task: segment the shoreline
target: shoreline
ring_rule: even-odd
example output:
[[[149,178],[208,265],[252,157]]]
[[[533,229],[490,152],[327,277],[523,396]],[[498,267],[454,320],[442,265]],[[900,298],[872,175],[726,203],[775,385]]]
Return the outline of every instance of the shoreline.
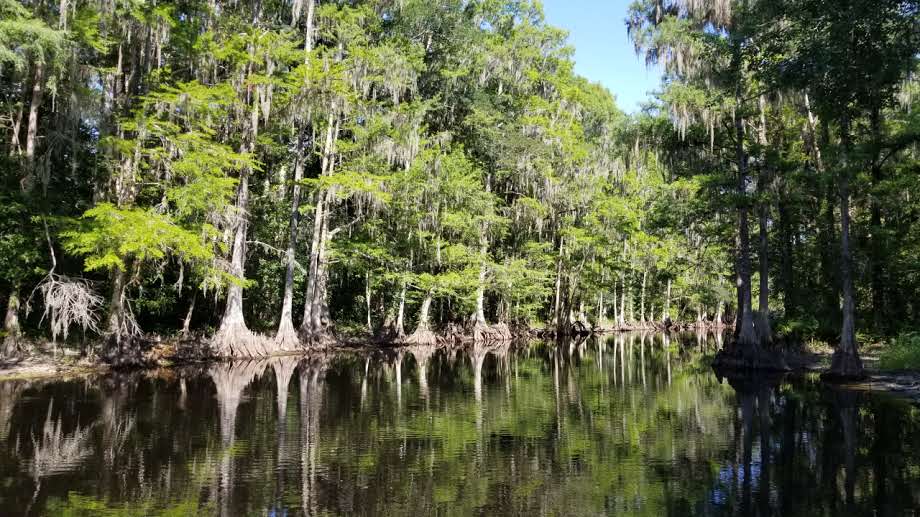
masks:
[[[100,360],[94,361],[79,357],[72,352],[62,352],[59,358],[44,352],[9,362],[0,362],[0,383],[12,381],[65,381],[73,379],[108,375],[118,371],[146,371],[175,368],[196,364],[200,365],[244,359],[225,358],[214,356],[182,357],[178,356],[160,358],[143,365],[115,367]],[[864,356],[867,377],[863,380],[839,383],[823,382],[838,389],[886,394],[920,406],[920,371],[910,370],[885,370],[878,368],[876,357],[870,352]],[[268,360],[274,357],[295,356],[306,358],[333,353],[351,353],[408,348],[419,345],[396,341],[384,342],[349,337],[341,340],[337,346],[325,346],[310,350],[275,354],[261,358],[249,358],[248,360]],[[829,366],[833,349],[822,350],[787,351],[785,355],[791,369],[786,375],[805,376],[820,373]],[[639,332],[661,332],[660,329],[647,328],[623,330],[606,328],[592,330],[589,334],[569,336],[576,339],[590,335],[603,336],[620,333]],[[533,330],[528,334],[515,336],[509,342],[525,339],[552,339],[552,335],[538,334]],[[454,341],[455,346],[473,342],[471,338],[465,341]],[[440,341],[434,347],[448,346],[446,341]],[[692,328],[683,332],[696,330]]]

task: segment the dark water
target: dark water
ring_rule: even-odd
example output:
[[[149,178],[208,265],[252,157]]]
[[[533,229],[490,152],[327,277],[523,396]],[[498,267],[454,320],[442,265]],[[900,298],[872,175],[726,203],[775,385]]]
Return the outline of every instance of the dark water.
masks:
[[[548,515],[909,515],[920,506],[920,412],[909,404],[884,396],[835,391],[807,378],[720,382],[704,365],[702,355],[713,342],[635,334],[560,346],[540,342],[512,347],[390,351],[308,360],[289,358],[54,383],[0,383],[0,515]]]

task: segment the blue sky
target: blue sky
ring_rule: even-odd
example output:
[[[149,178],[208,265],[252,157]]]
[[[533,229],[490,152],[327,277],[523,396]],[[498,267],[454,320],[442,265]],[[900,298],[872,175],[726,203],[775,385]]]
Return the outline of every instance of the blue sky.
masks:
[[[615,94],[620,108],[631,113],[636,111],[647,97],[647,92],[657,89],[659,82],[659,72],[654,69],[647,69],[643,60],[636,55],[627,35],[624,21],[630,0],[543,0],[547,23],[565,29],[569,32],[569,42],[575,49],[576,72],[589,79],[602,84]]]

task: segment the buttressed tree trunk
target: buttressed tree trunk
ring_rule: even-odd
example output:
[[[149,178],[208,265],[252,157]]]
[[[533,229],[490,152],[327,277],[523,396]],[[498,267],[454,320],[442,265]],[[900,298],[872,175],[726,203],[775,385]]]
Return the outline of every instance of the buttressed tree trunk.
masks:
[[[742,353],[754,356],[759,352],[759,345],[753,323],[751,281],[750,250],[750,243],[747,198],[746,193],[748,158],[744,146],[744,122],[739,113],[735,118],[735,146],[738,169],[738,193],[741,198],[738,213],[739,246],[738,255],[738,281],[740,321],[740,326],[738,330],[737,344],[740,348]],[[740,86],[737,97],[740,103]],[[743,108],[739,103],[739,111]]]
[[[301,188],[300,183],[303,178],[304,157],[303,152],[303,134],[298,135],[298,141],[293,174],[293,183],[291,197],[291,210],[289,222],[289,232],[287,249],[285,253],[286,267],[281,316],[278,329],[275,338],[275,345],[280,351],[293,350],[299,346],[299,341],[293,321],[293,304],[294,274],[296,261],[295,253],[300,215],[300,194]]]
[[[304,154],[305,128],[301,128],[298,132],[297,148],[295,154],[295,158],[291,196],[291,212],[289,218],[289,237],[285,256],[286,260],[286,266],[281,318],[275,339],[276,347],[282,351],[292,350],[298,347],[300,343],[293,321],[293,306],[294,272],[296,261],[295,255],[300,215],[301,182],[303,178],[304,162],[306,158]],[[306,20],[305,39],[305,52],[311,52],[313,45],[313,23],[315,8],[315,0],[308,0]],[[296,26],[300,19],[302,4],[302,0],[295,0],[292,9],[292,25]]]
[[[251,332],[246,325],[243,308],[243,287],[242,282],[245,278],[245,265],[247,246],[249,195],[249,182],[252,172],[251,167],[247,166],[240,169],[231,257],[231,274],[238,280],[229,286],[225,310],[219,328],[212,341],[219,354],[226,357],[255,357],[268,355],[274,350],[274,344],[261,336]],[[241,124],[245,132],[240,147],[241,155],[256,151],[259,134],[260,116],[268,119],[271,100],[271,83],[266,88],[258,87],[247,91],[245,101],[249,110],[248,119]],[[256,27],[260,26],[263,5],[257,2],[254,7],[252,25]],[[271,76],[274,66],[269,61],[261,72]],[[255,73],[251,66],[240,79],[248,80]],[[254,46],[250,46],[248,50],[252,62],[256,62]]]
[[[265,355],[265,350],[260,338],[252,333],[246,325],[243,310],[243,287],[241,283],[245,277],[244,266],[245,262],[247,229],[246,212],[248,205],[249,187],[249,170],[244,170],[241,174],[239,183],[236,208],[237,212],[231,256],[231,273],[239,280],[230,284],[228,289],[225,309],[219,329],[213,338],[218,354],[227,357],[253,357]]]
[[[333,195],[330,190],[320,188],[316,195],[317,202],[314,212],[314,224],[311,248],[310,263],[305,300],[304,318],[301,325],[300,336],[304,343],[322,344],[331,340],[329,333],[330,322],[326,294],[326,287],[328,271],[327,262],[327,247],[329,239],[329,216]],[[321,176],[332,175],[335,165],[335,143],[338,133],[338,121],[332,104],[327,118],[325,138],[321,163]]]
[[[437,337],[430,327],[430,310],[433,300],[433,294],[429,291],[426,295],[421,306],[419,318],[417,326],[413,334],[406,339],[406,343],[424,345],[437,343]]]
[[[865,375],[861,359],[858,352],[855,336],[855,308],[852,272],[852,258],[850,248],[850,236],[849,191],[850,169],[849,157],[851,150],[849,120],[845,117],[841,124],[841,141],[843,149],[840,172],[838,181],[840,202],[841,220],[841,257],[842,318],[841,341],[833,356],[831,368],[827,373],[828,376],[838,378],[860,378]]]
[[[129,316],[126,298],[127,294],[128,272],[118,267],[113,273],[112,284],[112,291],[107,318],[106,334],[107,338],[107,346],[105,354],[109,360],[120,362],[131,362],[134,358],[130,357],[131,346],[130,341],[134,336],[134,320]]]
[[[788,369],[782,356],[766,353],[762,347],[755,328],[752,306],[751,271],[750,256],[750,241],[748,215],[747,182],[748,176],[748,157],[744,143],[745,136],[743,115],[744,109],[742,78],[738,77],[735,94],[737,107],[734,119],[735,139],[735,155],[738,174],[737,192],[740,199],[738,210],[738,230],[736,267],[738,311],[734,343],[717,355],[714,366],[719,367],[750,369],[783,370]],[[733,60],[739,71],[741,64],[740,46],[736,41]]]
[[[5,335],[0,352],[0,360],[12,357],[17,354],[21,335],[21,329],[19,319],[20,302],[19,295],[19,287],[17,286],[11,290],[7,304],[7,308],[4,320],[4,329]]]

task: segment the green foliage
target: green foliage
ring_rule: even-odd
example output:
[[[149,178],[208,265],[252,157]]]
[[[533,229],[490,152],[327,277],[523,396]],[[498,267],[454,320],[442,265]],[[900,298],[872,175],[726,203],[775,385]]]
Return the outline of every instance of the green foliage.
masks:
[[[833,334],[840,320],[837,179],[842,168],[841,113],[850,117],[854,253],[858,322],[880,336],[912,327],[920,316],[910,297],[920,286],[915,260],[920,237],[913,221],[920,112],[916,107],[914,7],[881,0],[856,1],[836,10],[828,0],[690,2],[638,0],[627,9],[627,26],[639,53],[665,71],[661,90],[640,114],[624,115],[610,91],[577,75],[565,32],[548,24],[538,1],[319,2],[311,26],[282,4],[227,3],[215,17],[211,3],[78,3],[61,13],[33,4],[0,0],[0,97],[6,130],[19,121],[18,133],[2,138],[4,196],[0,197],[0,292],[39,282],[56,250],[56,274],[86,277],[102,291],[113,287],[111,270],[130,272],[127,288],[140,320],[181,321],[196,295],[219,293],[229,285],[245,285],[247,324],[260,329],[274,327],[284,292],[291,224],[295,220],[294,314],[305,304],[305,284],[323,272],[331,314],[345,326],[391,319],[406,293],[405,319],[412,320],[429,292],[438,324],[467,321],[482,293],[488,321],[563,324],[572,317],[598,321],[631,310],[635,319],[659,317],[665,304],[673,316],[734,314],[740,208],[748,209],[750,237],[765,229],[768,300],[785,335]],[[193,313],[196,327],[214,327],[222,300],[209,297]],[[31,111],[37,64],[46,65],[40,106]],[[33,111],[36,155],[26,159],[23,143]],[[756,242],[749,248],[756,297],[761,255]],[[741,162],[747,163],[747,184],[737,182]],[[740,161],[734,120],[742,121]],[[70,221],[51,225],[47,239],[41,221]]]
[[[920,369],[920,333],[914,332],[906,332],[900,334],[887,343],[881,353],[879,359],[879,366],[884,369]]]
[[[214,229],[208,226],[201,227],[201,233],[189,231],[177,225],[168,217],[148,209],[120,209],[109,203],[101,203],[85,213],[73,229],[66,230],[61,233],[66,250],[86,257],[86,270],[113,269],[126,270],[128,262],[135,260],[140,261],[161,260],[171,256],[183,261],[204,261],[212,257],[212,249],[205,244],[216,236]]]

